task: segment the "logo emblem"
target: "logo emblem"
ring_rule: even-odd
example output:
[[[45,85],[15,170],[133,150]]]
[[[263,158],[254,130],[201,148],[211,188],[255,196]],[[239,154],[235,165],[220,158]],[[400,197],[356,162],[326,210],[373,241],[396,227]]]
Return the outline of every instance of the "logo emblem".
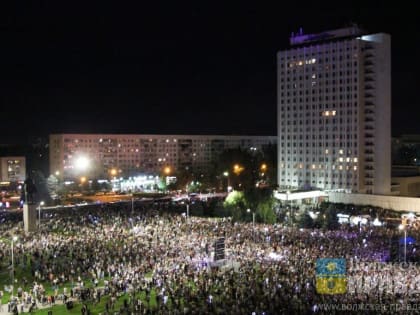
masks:
[[[316,260],[316,290],[318,294],[341,294],[346,293],[347,289],[346,268],[346,263],[345,259],[333,258],[321,258]]]

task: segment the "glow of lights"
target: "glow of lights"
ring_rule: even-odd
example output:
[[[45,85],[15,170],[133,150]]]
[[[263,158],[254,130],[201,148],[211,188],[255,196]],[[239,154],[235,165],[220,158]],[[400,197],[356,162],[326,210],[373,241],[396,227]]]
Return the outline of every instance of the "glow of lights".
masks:
[[[238,164],[235,164],[233,170],[236,175],[238,175],[242,172],[244,168]]]
[[[75,162],[75,166],[78,170],[82,171],[86,170],[89,166],[90,163],[88,158],[84,156],[81,156],[77,158]]]
[[[167,176],[168,175],[171,173],[171,168],[168,166],[164,168],[164,172]]]

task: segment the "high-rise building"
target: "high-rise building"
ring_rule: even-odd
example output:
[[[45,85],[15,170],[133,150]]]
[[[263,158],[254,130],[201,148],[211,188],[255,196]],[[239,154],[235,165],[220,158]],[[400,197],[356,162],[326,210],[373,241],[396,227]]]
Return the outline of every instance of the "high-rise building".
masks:
[[[280,188],[314,188],[373,194],[386,194],[390,193],[391,160],[391,40],[389,35],[384,33],[368,34],[357,27],[351,27],[314,34],[305,34],[301,31],[291,36],[289,49],[278,52],[277,58],[278,66],[278,183]]]
[[[180,168],[206,171],[224,150],[238,148],[255,150],[262,149],[263,145],[276,144],[277,140],[275,136],[228,136],[206,135],[129,135],[107,134],[55,134],[50,136],[50,174],[56,174],[63,179],[70,179],[85,175],[97,178],[127,177],[142,174],[152,174],[173,173]]]
[[[19,182],[23,182],[26,177],[26,161],[25,157],[21,156],[8,156],[4,157],[0,157],[0,182],[2,183]]]

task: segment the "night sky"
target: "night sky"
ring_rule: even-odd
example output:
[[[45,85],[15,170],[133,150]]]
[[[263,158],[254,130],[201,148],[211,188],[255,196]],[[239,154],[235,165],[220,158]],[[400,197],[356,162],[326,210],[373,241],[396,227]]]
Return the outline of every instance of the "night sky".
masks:
[[[306,34],[357,24],[371,32],[386,32],[392,34],[392,54],[393,136],[409,133],[420,133],[420,102],[417,94],[420,87],[420,59],[418,10],[406,6],[402,8],[346,3],[338,1],[333,5],[317,1],[309,4],[299,1],[286,7],[285,1],[276,1],[278,5],[259,2],[214,2],[197,1],[189,3],[177,1],[159,2],[136,1],[129,5],[119,1],[48,1],[12,1],[11,6],[1,9],[0,28],[0,119],[1,143],[22,143],[35,136],[46,136],[51,133],[120,133],[276,135],[276,51],[288,48],[289,34],[302,28]]]

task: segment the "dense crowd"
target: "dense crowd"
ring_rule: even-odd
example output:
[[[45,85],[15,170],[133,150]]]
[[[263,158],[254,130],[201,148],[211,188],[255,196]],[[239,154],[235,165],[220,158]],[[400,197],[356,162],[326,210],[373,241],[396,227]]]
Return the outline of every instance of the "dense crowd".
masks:
[[[278,225],[235,223],[228,219],[188,217],[166,211],[165,206],[153,203],[145,204],[137,202],[133,210],[129,204],[99,205],[50,211],[44,210],[41,232],[24,235],[21,224],[5,220],[1,225],[1,238],[6,239],[18,234],[19,239],[14,248],[15,265],[31,269],[32,279],[17,279],[17,295],[16,305],[21,305],[20,310],[27,310],[34,304],[47,301],[51,303],[58,299],[99,301],[106,296],[106,313],[129,312],[144,314],[235,314],[334,313],[330,310],[324,312],[321,306],[327,303],[405,304],[420,301],[420,271],[418,266],[388,262],[390,255],[390,241],[401,231],[380,227],[344,228],[334,231],[294,229]],[[345,258],[347,263],[347,293],[334,295],[317,294],[315,265],[318,258]],[[226,257],[222,264],[213,264],[214,244],[219,237],[225,237]],[[0,242],[0,260],[3,265],[10,264],[10,245],[6,242]],[[153,290],[157,296],[157,306],[153,307],[139,299],[137,293],[144,292],[149,302]],[[122,309],[114,310],[115,301],[123,292],[129,295]],[[47,283],[55,289],[53,296],[47,296],[42,283]],[[415,239],[420,239],[418,229],[411,229],[408,233]],[[72,289],[68,292],[62,287],[65,282],[73,283]],[[94,285],[92,289],[87,289],[86,281],[91,281]],[[97,285],[105,279],[104,287]],[[416,247],[410,246],[409,251],[415,251]]]

